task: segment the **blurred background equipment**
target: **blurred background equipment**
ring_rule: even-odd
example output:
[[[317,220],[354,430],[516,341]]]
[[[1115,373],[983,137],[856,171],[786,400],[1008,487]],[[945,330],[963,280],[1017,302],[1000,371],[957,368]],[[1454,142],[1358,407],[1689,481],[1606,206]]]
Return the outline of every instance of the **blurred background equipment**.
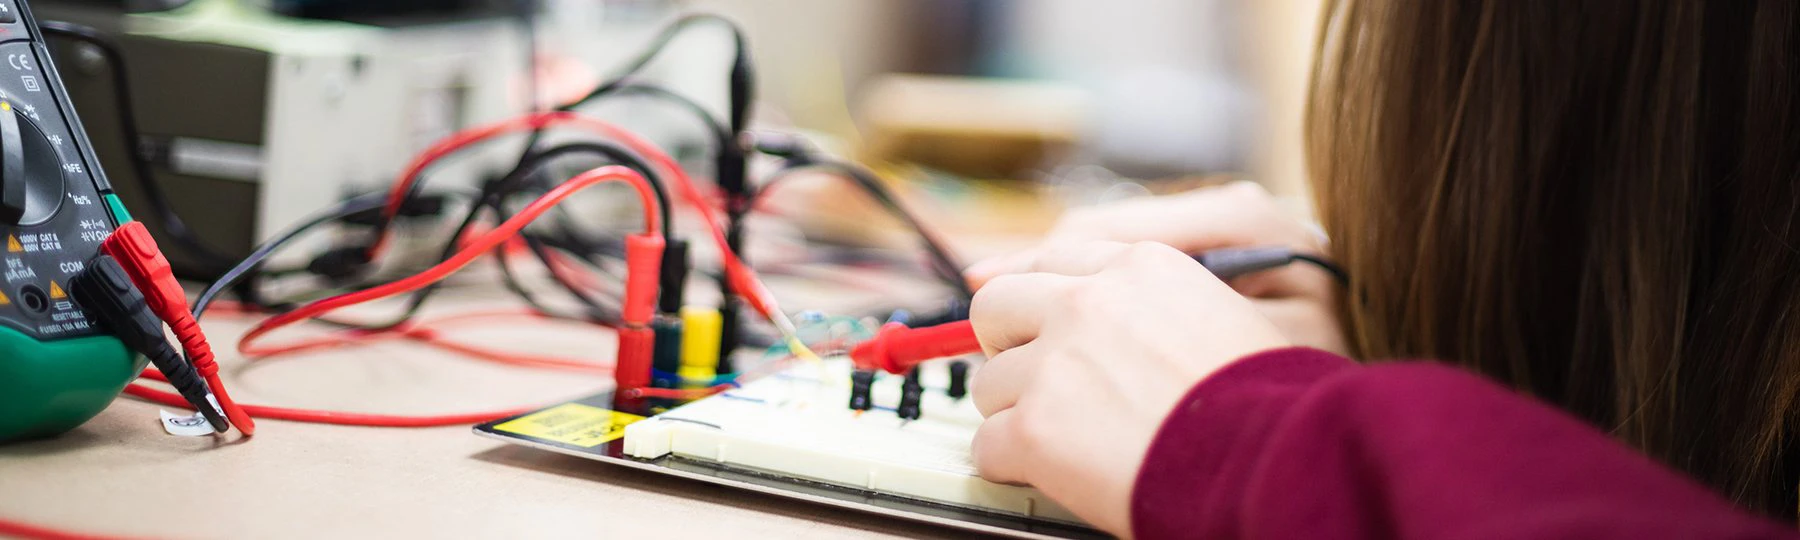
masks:
[[[975,178],[1028,178],[1033,170],[1068,158],[1082,138],[1086,100],[1080,91],[1065,84],[962,77],[895,75],[874,80],[864,97],[862,119],[868,135],[868,156],[880,162],[907,162]]]
[[[113,66],[89,44],[58,41],[51,46],[67,69],[72,98],[88,120],[108,170],[132,171],[128,158],[133,151],[146,155],[171,210],[207,250],[172,249],[171,257],[185,276],[213,277],[270,233],[346,196],[385,183],[414,151],[457,128],[521,111],[522,97],[512,93],[527,57],[524,34],[513,18],[493,18],[491,12],[430,10],[433,16],[416,21],[394,17],[386,26],[305,20],[279,16],[232,1],[198,0],[175,10],[141,14],[84,2],[42,2],[43,17],[91,25],[117,37],[141,136],[136,148],[125,148],[112,74]],[[194,243],[171,238],[161,207],[145,193],[145,183],[125,177],[119,191],[129,205],[149,214],[152,231],[174,247]]]

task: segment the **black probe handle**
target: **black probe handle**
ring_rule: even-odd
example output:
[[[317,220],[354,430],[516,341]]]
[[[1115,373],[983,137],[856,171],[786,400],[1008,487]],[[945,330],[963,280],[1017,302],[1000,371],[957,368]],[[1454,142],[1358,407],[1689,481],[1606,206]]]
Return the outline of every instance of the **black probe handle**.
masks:
[[[164,334],[162,321],[148,307],[143,293],[134,286],[125,270],[110,256],[102,255],[90,261],[86,269],[70,281],[70,292],[76,301],[104,329],[116,337],[130,349],[147,357],[186,401],[207,420],[216,432],[225,432],[230,425],[209,399],[210,391],[204,381],[168,341]]]
[[[1259,246],[1253,247],[1213,249],[1192,257],[1222,281],[1253,273],[1280,267],[1293,262],[1295,253],[1292,249],[1278,246]]]

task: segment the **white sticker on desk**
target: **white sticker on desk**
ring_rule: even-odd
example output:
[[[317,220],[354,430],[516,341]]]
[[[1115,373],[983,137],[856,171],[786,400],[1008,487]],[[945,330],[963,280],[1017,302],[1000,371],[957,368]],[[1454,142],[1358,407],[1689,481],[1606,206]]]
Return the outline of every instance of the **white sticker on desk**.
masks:
[[[202,415],[184,416],[177,415],[166,410],[159,410],[162,426],[170,435],[189,437],[207,436],[213,434],[214,430],[208,421]]]

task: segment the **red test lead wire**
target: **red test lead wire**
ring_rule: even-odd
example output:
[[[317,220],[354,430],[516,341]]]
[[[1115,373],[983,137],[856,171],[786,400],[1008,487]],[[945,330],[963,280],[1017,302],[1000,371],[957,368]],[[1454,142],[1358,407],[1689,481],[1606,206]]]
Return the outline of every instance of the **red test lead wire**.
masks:
[[[935,326],[913,329],[899,323],[886,323],[874,338],[855,346],[849,355],[857,368],[863,370],[881,370],[896,374],[904,374],[920,363],[933,359],[959,356],[981,352],[982,348],[969,321],[965,320]]]
[[[628,236],[628,271],[623,310],[626,329],[620,331],[620,348],[614,374],[621,389],[634,389],[648,383],[651,342],[631,331],[630,326],[641,326],[646,330],[655,305],[658,273],[664,239],[660,235],[661,216],[654,200],[654,192],[646,179],[631,169],[618,166],[605,166],[586,172],[556,187],[492,230],[470,240],[464,248],[449,259],[415,275],[368,289],[322,299],[270,318],[253,327],[239,342],[239,352],[252,356],[268,354],[270,348],[254,346],[254,342],[271,331],[345,307],[409,292],[439,281],[501,245],[538,217],[575,193],[602,182],[619,181],[630,183],[636,190],[645,211],[644,233]]]
[[[572,112],[558,111],[531,114],[471,128],[444,138],[420,154],[395,181],[383,212],[384,223],[392,219],[398,212],[411,188],[425,169],[441,159],[471,145],[503,135],[550,127],[570,127],[583,129],[615,140],[644,157],[668,174],[677,192],[701,213],[703,222],[721,253],[724,268],[733,292],[744,297],[757,312],[779,325],[786,321],[772,295],[748,266],[730,249],[717,212],[676,160],[651,142],[620,126]],[[365,256],[373,260],[385,245],[389,235],[384,227],[379,231]]]
[[[248,356],[264,355],[282,346],[255,347],[251,343],[266,333],[347,306],[405,293],[440,280],[506,242],[532,221],[575,193],[591,186],[610,181],[625,181],[635,188],[645,209],[645,236],[658,237],[662,217],[654,203],[654,193],[647,180],[627,167],[607,166],[588,171],[555,188],[494,229],[471,239],[465,247],[449,259],[418,274],[374,288],[319,300],[260,322],[239,343],[239,350]],[[433,416],[413,416],[355,413],[247,405],[242,407],[249,414],[264,418],[345,425],[384,427],[427,427],[470,424],[522,414],[532,409],[522,409]],[[636,299],[639,306],[626,306],[634,313],[654,311],[655,277],[649,279],[651,291],[643,292],[642,279],[633,282],[628,275],[627,299]],[[138,385],[129,385],[126,393],[170,406],[184,406],[179,395]],[[634,282],[638,285],[638,291],[629,290]],[[627,355],[621,354],[620,363],[625,363]],[[661,261],[659,253],[651,259]],[[640,361],[648,367],[647,357]]]

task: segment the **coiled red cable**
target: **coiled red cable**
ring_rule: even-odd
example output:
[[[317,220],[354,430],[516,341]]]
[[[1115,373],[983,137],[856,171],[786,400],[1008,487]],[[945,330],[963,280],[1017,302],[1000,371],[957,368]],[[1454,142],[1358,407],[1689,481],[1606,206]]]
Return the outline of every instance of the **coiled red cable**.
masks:
[[[439,160],[474,144],[502,135],[552,127],[576,127],[613,139],[647,159],[671,178],[677,193],[701,213],[703,222],[721,254],[724,270],[734,292],[744,297],[758,313],[772,320],[780,315],[778,304],[753,271],[730,248],[717,210],[677,161],[653,143],[622,127],[591,117],[564,111],[530,114],[472,128],[447,137],[420,154],[397,178],[389,193],[389,199],[383,211],[383,223],[395,217],[423,171]],[[385,229],[374,240],[367,254],[371,260],[380,253],[390,235]]]
[[[364,290],[334,296],[312,302],[290,311],[276,315],[256,325],[239,341],[238,351],[253,356],[266,354],[267,350],[257,348],[254,343],[264,335],[274,330],[345,307],[413,291],[444,279],[505,242],[542,214],[577,192],[600,183],[615,181],[627,182],[635,188],[645,211],[645,235],[659,237],[662,217],[656,210],[653,189],[643,177],[630,169],[618,166],[604,166],[584,173],[556,187],[492,230],[473,238],[452,257],[417,274]]]
[[[409,292],[443,279],[517,235],[526,225],[575,193],[592,186],[611,181],[627,182],[635,188],[645,209],[645,234],[660,239],[661,216],[655,209],[653,189],[641,175],[625,167],[605,166],[583,173],[547,193],[495,228],[471,239],[452,258],[412,276],[369,289],[322,299],[263,321],[251,329],[238,344],[239,351],[247,356],[263,356],[279,353],[297,344],[257,347],[254,342],[270,332],[345,307]],[[426,427],[475,423],[521,414],[530,410],[525,408],[463,414],[419,416],[356,413],[234,404],[226,410],[248,416],[319,423],[388,427]],[[172,406],[185,406],[177,394],[132,384],[125,389],[128,394]],[[641,303],[654,300],[654,291],[647,295],[638,294]],[[639,268],[630,268],[629,275],[643,275]],[[656,269],[650,268],[648,274],[653,276]]]

